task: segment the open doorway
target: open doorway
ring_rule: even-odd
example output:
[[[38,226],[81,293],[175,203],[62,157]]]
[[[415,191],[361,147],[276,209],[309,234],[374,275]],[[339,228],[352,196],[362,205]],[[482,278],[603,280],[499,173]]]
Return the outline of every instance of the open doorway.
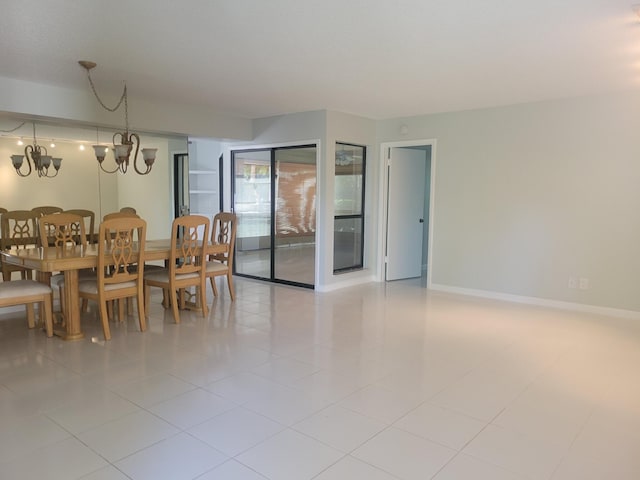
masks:
[[[385,228],[382,255],[382,277],[387,281],[421,277],[426,285],[430,284],[430,277],[433,195],[432,185],[434,178],[434,139],[429,141],[397,142],[382,145],[382,152],[384,156],[384,194],[385,199],[383,224]]]

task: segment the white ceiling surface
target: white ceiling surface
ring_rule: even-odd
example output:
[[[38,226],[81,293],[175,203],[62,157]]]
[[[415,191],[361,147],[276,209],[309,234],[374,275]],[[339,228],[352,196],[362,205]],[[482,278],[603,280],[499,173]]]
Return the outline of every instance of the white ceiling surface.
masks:
[[[119,91],[126,80],[131,104],[139,96],[209,107],[217,112],[252,118],[320,109],[340,111],[377,119],[496,106],[637,88],[640,83],[640,23],[629,2],[622,0],[189,0],[174,1],[138,0],[0,0],[0,76],[89,89],[86,76],[76,60],[85,59],[99,63],[93,74],[99,92]]]

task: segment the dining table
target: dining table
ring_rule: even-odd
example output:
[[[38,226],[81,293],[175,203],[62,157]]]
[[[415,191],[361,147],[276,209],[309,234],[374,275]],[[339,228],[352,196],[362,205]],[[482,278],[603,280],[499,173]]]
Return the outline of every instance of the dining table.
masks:
[[[84,338],[81,325],[80,305],[78,287],[80,270],[96,268],[98,261],[98,244],[89,244],[85,246],[79,245],[57,248],[32,247],[0,251],[3,261],[11,265],[22,266],[35,271],[37,280],[48,285],[53,272],[63,272],[65,284],[64,293],[65,298],[59,300],[65,304],[65,320],[64,329],[54,328],[54,334],[65,340],[76,340]],[[144,262],[159,261],[168,261],[171,253],[171,239],[160,239],[156,240],[146,240],[144,251]],[[220,243],[206,243],[206,254],[224,253],[228,251],[228,245]]]

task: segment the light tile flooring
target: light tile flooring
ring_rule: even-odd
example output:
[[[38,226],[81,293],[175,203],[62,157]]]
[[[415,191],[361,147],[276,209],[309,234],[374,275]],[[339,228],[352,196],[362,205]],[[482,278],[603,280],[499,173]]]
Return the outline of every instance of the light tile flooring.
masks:
[[[94,310],[82,319],[88,338],[71,344],[28,329],[18,313],[0,321],[0,479],[120,480],[124,479],[277,480],[427,479],[442,480],[637,480],[640,476],[640,323],[636,322],[429,292],[416,280],[361,286],[323,295],[307,290],[236,279],[238,300],[231,304],[224,284],[206,319],[188,311],[177,326],[155,296],[147,333],[138,333],[135,318],[112,326],[113,341],[104,343]]]

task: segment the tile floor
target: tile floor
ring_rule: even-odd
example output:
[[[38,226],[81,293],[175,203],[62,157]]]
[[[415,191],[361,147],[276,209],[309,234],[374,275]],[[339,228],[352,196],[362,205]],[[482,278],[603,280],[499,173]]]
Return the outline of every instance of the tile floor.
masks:
[[[638,480],[640,472],[640,322],[574,313],[430,292],[416,280],[363,286],[322,294],[307,290],[236,279],[238,301],[231,303],[224,285],[207,319],[188,312],[177,326],[155,296],[147,333],[138,333],[135,318],[112,327],[113,341],[104,343],[94,309],[83,318],[87,339],[70,343],[46,338],[41,331],[28,331],[19,314],[6,314],[0,323],[0,479],[121,480],[125,479],[274,480],[428,479],[439,480]]]

